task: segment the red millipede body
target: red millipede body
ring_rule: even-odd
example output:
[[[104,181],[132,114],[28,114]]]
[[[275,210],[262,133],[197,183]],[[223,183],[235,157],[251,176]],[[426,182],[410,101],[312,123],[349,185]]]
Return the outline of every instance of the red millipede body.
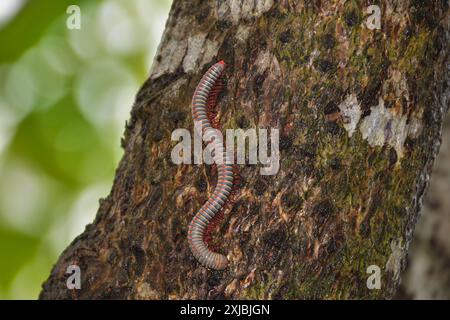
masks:
[[[217,270],[222,270],[226,268],[228,264],[227,256],[211,251],[205,241],[209,237],[205,234],[211,231],[211,223],[216,223],[223,213],[224,208],[229,202],[229,198],[233,191],[235,173],[236,169],[233,163],[234,159],[234,155],[229,155],[225,148],[223,138],[218,129],[219,126],[216,111],[212,109],[216,103],[217,97],[223,86],[221,78],[223,72],[225,68],[225,63],[221,61],[212,66],[203,76],[194,93],[192,101],[192,112],[194,121],[198,124],[197,129],[201,131],[202,136],[207,137],[214,147],[213,157],[215,165],[217,169],[218,181],[212,194],[196,214],[190,224],[188,232],[188,243],[193,254],[200,263],[209,268]]]

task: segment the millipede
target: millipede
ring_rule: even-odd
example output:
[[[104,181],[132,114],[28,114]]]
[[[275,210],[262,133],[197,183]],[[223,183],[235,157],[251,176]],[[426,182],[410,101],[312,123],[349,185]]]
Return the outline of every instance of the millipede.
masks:
[[[195,258],[203,265],[211,269],[222,270],[228,266],[228,261],[226,256],[212,251],[208,246],[209,235],[213,227],[219,222],[223,215],[224,209],[230,206],[230,197],[234,194],[237,183],[237,167],[233,165],[234,155],[231,155],[225,150],[222,136],[218,133],[219,125],[217,114],[215,108],[218,96],[223,87],[222,75],[225,69],[225,65],[224,61],[220,61],[208,69],[200,81],[194,93],[192,100],[192,113],[194,121],[199,124],[198,129],[203,136],[213,143],[214,151],[212,154],[214,161],[214,165],[217,171],[217,183],[212,194],[195,215],[189,225],[188,234],[188,240],[189,246]]]

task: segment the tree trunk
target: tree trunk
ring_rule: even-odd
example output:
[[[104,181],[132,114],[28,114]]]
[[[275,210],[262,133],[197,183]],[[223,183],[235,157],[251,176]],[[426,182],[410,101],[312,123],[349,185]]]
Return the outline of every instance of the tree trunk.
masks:
[[[450,113],[448,113],[445,121],[441,149],[436,161],[431,180],[430,186],[424,201],[423,214],[418,223],[410,251],[408,253],[408,260],[407,267],[403,275],[400,289],[397,293],[395,298],[430,299],[450,299],[450,239],[448,233],[450,229],[450,135]]]
[[[124,152],[110,195],[101,201],[95,221],[63,252],[44,285],[40,298],[207,299],[221,298],[292,299],[325,298],[391,298],[395,293],[434,160],[439,148],[443,120],[449,104],[449,10],[447,1],[375,1],[381,8],[381,29],[371,30],[367,25],[369,3],[364,1],[200,1],[175,0],[149,78],[138,93],[123,139]],[[191,254],[187,241],[188,223],[215,187],[214,174],[209,165],[175,165],[171,160],[171,132],[179,127],[193,130],[190,102],[195,86],[209,66],[222,58],[227,63],[226,86],[218,104],[221,128],[278,128],[280,132],[280,171],[274,176],[262,176],[257,165],[239,166],[241,178],[240,191],[231,210],[227,212],[212,242],[231,262],[225,271],[208,270],[200,265]],[[67,290],[67,266],[77,264],[81,271],[81,289]],[[381,289],[368,289],[368,277],[377,276],[377,266],[381,273]]]

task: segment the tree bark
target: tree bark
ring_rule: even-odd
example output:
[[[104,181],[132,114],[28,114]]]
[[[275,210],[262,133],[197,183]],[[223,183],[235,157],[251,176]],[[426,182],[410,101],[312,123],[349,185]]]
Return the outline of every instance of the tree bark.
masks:
[[[149,77],[137,95],[122,143],[124,151],[110,195],[102,200],[95,220],[61,255],[44,286],[39,298],[202,299],[228,298],[283,299],[391,298],[396,291],[433,163],[439,149],[442,125],[449,104],[449,10],[447,1],[297,1],[187,1],[175,0]],[[188,223],[214,188],[213,172],[208,165],[174,165],[171,160],[171,132],[178,128],[194,129],[189,102],[200,78],[210,65],[222,59],[227,63],[226,87],[218,103],[222,128],[278,128],[280,132],[280,170],[275,176],[260,176],[258,167],[251,165],[240,166],[241,181],[240,192],[232,209],[227,213],[212,243],[229,258],[230,266],[224,271],[206,270],[193,258],[186,240]],[[74,263],[81,268],[81,290],[68,290],[66,268]],[[381,30],[366,27],[367,7],[377,3],[381,8]],[[372,265],[380,267],[381,289],[369,289],[367,268]]]
[[[411,248],[408,254],[406,270],[402,276],[402,282],[395,298],[428,299],[450,299],[450,239],[448,235],[450,228],[450,146],[450,113],[448,113],[444,124],[442,143],[431,177],[430,186],[424,201],[424,207],[415,232]]]

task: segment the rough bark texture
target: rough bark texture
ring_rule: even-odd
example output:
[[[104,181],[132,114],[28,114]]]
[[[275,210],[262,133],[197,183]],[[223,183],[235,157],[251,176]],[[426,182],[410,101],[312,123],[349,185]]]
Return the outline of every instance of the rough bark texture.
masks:
[[[449,12],[447,1],[279,1],[175,1],[149,79],[138,93],[123,143],[125,154],[119,166],[111,193],[102,201],[95,221],[63,252],[44,285],[40,298],[137,298],[141,299],[170,298],[279,298],[390,298],[395,293],[434,160],[439,148],[442,124],[449,102],[448,80]],[[208,66],[221,59],[227,62],[226,88],[219,102],[221,126],[225,128],[279,128],[281,161],[278,175],[261,177],[257,166],[241,166],[242,186],[237,201],[225,218],[213,242],[230,260],[230,267],[222,272],[208,270],[200,266],[189,252],[186,237],[188,223],[214,187],[210,166],[176,165],[171,162],[171,133],[175,128],[193,128],[189,105],[193,90]],[[382,9],[381,30],[370,30],[365,26],[366,6],[378,3]],[[79,264],[82,274],[82,290],[67,290],[65,269],[72,264]],[[380,266],[382,286],[380,290],[369,290],[366,285],[369,265]]]

